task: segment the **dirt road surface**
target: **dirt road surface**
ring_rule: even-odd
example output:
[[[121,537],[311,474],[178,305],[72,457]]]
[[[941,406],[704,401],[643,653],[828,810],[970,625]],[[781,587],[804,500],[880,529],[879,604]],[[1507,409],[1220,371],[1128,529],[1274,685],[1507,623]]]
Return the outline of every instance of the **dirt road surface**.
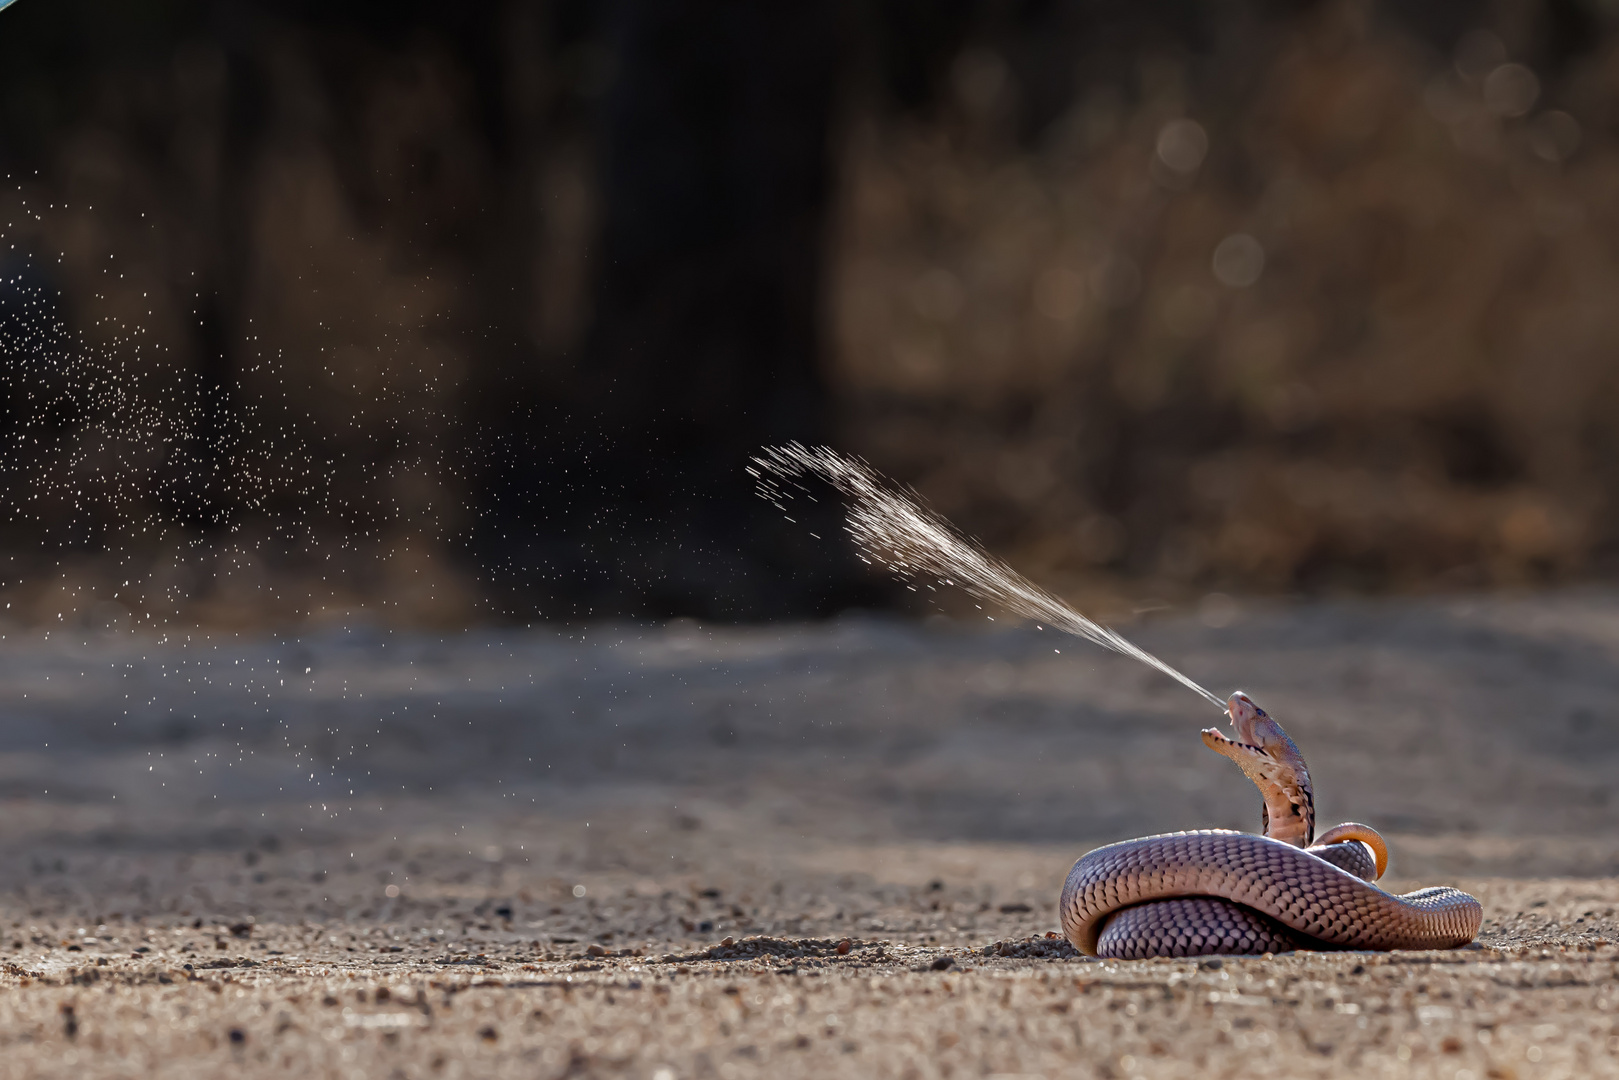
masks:
[[[1257,828],[1258,794],[1196,736],[1218,713],[1160,675],[1051,632],[861,618],[785,628],[629,627],[426,635],[351,628],[297,638],[196,633],[138,637],[5,629],[0,646],[0,1077],[637,1077],[1434,1077],[1446,1080],[1619,1076],[1619,594],[1573,594],[1248,608],[1219,629],[1173,613],[1135,623],[1130,636],[1221,693],[1241,686],[1284,722],[1310,761],[1325,825],[1350,817],[1379,826],[1392,841],[1392,887],[1457,883],[1484,900],[1485,928],[1476,948],[1433,954],[1302,953],[1250,958],[1098,963],[1053,938],[1059,885],[1076,856],[1099,843],[1184,827]]]

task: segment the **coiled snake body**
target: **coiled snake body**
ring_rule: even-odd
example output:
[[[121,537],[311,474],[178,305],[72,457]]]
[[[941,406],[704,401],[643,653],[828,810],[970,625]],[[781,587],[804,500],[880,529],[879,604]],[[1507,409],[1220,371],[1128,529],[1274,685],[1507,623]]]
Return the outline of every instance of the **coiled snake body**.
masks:
[[[1467,944],[1476,937],[1483,917],[1480,902],[1458,889],[1438,886],[1395,896],[1374,884],[1387,866],[1387,847],[1374,829],[1353,823],[1338,826],[1315,841],[1313,793],[1303,757],[1279,725],[1240,691],[1230,698],[1227,711],[1239,740],[1232,741],[1213,728],[1203,731],[1205,744],[1235,761],[1258,787],[1264,799],[1263,836],[1220,830],[1174,833],[1131,840],[1090,851],[1076,862],[1065,883],[1059,908],[1066,937],[1082,953],[1113,958],[1278,952],[1296,949],[1444,949]]]

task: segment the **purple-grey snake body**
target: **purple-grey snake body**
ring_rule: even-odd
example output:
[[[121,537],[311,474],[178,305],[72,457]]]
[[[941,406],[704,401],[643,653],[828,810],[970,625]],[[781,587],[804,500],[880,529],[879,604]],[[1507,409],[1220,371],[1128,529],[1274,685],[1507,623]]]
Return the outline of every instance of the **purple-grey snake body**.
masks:
[[[1402,895],[1391,894],[1374,884],[1386,864],[1386,846],[1372,828],[1353,824],[1338,826],[1314,843],[1313,794],[1301,754],[1276,723],[1241,693],[1232,696],[1229,710],[1241,740],[1234,742],[1211,730],[1204,733],[1205,742],[1241,765],[1266,798],[1265,836],[1220,830],[1173,833],[1116,843],[1089,852],[1076,862],[1065,883],[1059,907],[1064,934],[1081,953],[1116,958],[1278,952],[1296,949],[1447,949],[1470,943],[1479,931],[1483,911],[1477,899],[1453,887],[1426,888]]]

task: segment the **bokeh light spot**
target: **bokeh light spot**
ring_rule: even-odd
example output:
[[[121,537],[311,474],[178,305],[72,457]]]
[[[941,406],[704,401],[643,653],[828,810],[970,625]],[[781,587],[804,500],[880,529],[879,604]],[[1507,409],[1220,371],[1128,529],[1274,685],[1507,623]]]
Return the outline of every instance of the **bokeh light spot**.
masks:
[[[1504,117],[1515,117],[1524,115],[1529,112],[1540,93],[1539,79],[1527,66],[1516,63],[1506,63],[1495,68],[1486,78],[1483,85],[1483,94],[1486,105],[1494,112]]]
[[[1201,166],[1209,148],[1208,135],[1202,126],[1190,118],[1179,118],[1164,125],[1157,138],[1156,151],[1158,158],[1168,167],[1181,174],[1195,173]]]
[[[1578,149],[1582,140],[1582,130],[1577,120],[1568,113],[1560,110],[1549,110],[1535,117],[1529,128],[1529,145],[1534,154],[1544,160],[1555,164],[1568,160]]]
[[[1227,237],[1216,247],[1212,262],[1213,274],[1220,283],[1232,288],[1246,288],[1256,283],[1262,274],[1265,262],[1265,252],[1258,240],[1248,234],[1238,233]]]

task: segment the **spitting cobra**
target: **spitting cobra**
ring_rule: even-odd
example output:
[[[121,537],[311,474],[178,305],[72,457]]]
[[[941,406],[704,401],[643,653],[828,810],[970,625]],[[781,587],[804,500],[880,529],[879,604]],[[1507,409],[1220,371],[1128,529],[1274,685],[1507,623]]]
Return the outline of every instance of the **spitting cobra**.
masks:
[[[1238,738],[1234,741],[1212,727],[1201,732],[1206,745],[1234,761],[1258,787],[1264,801],[1261,836],[1220,829],[1171,833],[1117,843],[1091,851],[1075,862],[1063,890],[1059,909],[1066,938],[1084,954],[1120,959],[1332,949],[1390,950],[1455,948],[1473,941],[1480,928],[1483,910],[1477,898],[1452,887],[1431,887],[1396,896],[1374,885],[1387,867],[1387,846],[1375,829],[1356,823],[1343,823],[1316,839],[1313,791],[1304,758],[1280,725],[1241,691],[1231,695],[1226,710]]]

